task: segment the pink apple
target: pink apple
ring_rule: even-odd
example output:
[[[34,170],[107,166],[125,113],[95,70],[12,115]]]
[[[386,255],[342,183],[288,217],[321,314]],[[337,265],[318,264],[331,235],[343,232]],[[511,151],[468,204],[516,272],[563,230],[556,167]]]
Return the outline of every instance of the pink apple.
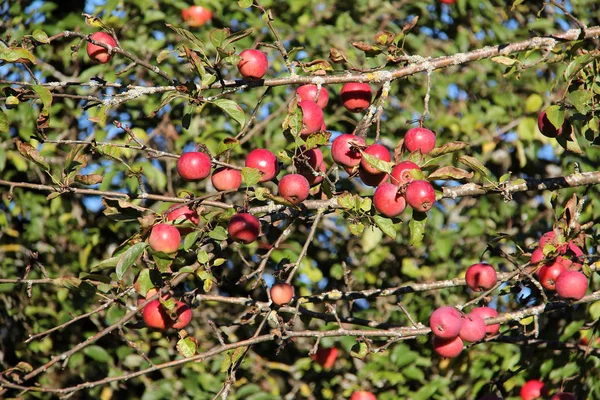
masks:
[[[374,174],[365,171],[361,166],[358,171],[359,177],[365,185],[373,187],[377,187],[384,183],[389,182],[389,176],[386,172],[381,172]]]
[[[520,391],[520,395],[522,400],[532,400],[541,398],[547,395],[547,391],[545,387],[544,383],[538,380],[528,380],[523,386]]]
[[[372,144],[362,151],[363,152],[380,160],[388,162],[391,160],[390,152],[384,145],[380,144]],[[363,157],[360,164],[363,169],[367,172],[371,174],[378,174],[382,172],[368,163],[364,157]]]
[[[495,269],[490,265],[486,263],[477,263],[469,267],[466,272],[465,279],[468,287],[472,290],[477,292],[491,289],[496,285],[497,281],[497,274]]]
[[[459,334],[462,326],[462,318],[460,313],[455,307],[445,306],[437,309],[433,312],[430,318],[429,324],[433,334],[437,337],[444,339],[456,338]]]
[[[436,353],[442,357],[450,358],[454,358],[458,356],[462,352],[463,348],[463,343],[462,339],[458,336],[449,339],[445,339],[435,336],[433,338],[433,348]]]
[[[556,280],[555,288],[558,295],[564,299],[575,300],[579,300],[584,297],[588,287],[588,279],[582,272],[566,270],[560,274]]]
[[[293,286],[287,283],[281,282],[283,283],[278,283],[273,285],[270,290],[271,299],[275,305],[281,306],[285,305],[291,302],[294,296],[294,290]]]
[[[216,190],[220,191],[237,190],[241,186],[242,180],[242,176],[240,171],[232,168],[226,167],[220,167],[215,169],[211,177],[211,181]]]
[[[435,146],[436,142],[436,135],[432,131],[425,128],[420,127],[416,127],[409,130],[406,134],[404,140],[404,147],[410,152],[420,151],[422,155],[430,152]]]
[[[307,84],[301,86],[297,88],[296,92],[301,100],[308,100],[316,102],[321,109],[324,109],[328,103],[329,99],[329,93],[325,87],[321,87],[319,93],[318,100],[316,100],[317,96],[317,85]]]
[[[177,171],[182,178],[187,181],[199,181],[205,179],[210,174],[211,168],[211,159],[206,153],[194,151],[192,152],[185,153],[177,160]]]
[[[266,54],[259,50],[253,49],[248,49],[241,52],[240,55],[241,59],[238,64],[238,68],[241,75],[245,78],[250,80],[257,79],[261,79],[265,74],[268,68],[268,62]]]
[[[199,27],[205,24],[210,21],[212,17],[212,13],[209,9],[199,6],[193,5],[181,11],[182,18],[187,25],[191,27]]]
[[[462,340],[470,342],[476,342],[483,339],[486,335],[486,327],[485,323],[483,319],[480,315],[472,314],[464,315],[462,321],[462,326],[459,335]]]
[[[373,203],[377,211],[383,215],[392,218],[401,214],[406,207],[406,201],[403,195],[398,193],[398,186],[388,183],[382,183],[376,189],[373,196]]]
[[[153,226],[149,238],[149,244],[152,249],[157,252],[172,253],[176,253],[180,245],[181,237],[179,230],[173,225],[162,223],[160,223]]]
[[[414,210],[425,212],[431,209],[435,202],[435,191],[432,185],[428,181],[422,180],[414,180],[407,185],[405,197],[407,202]]]
[[[305,200],[309,196],[310,186],[308,181],[302,174],[289,174],[282,177],[278,185],[279,195],[283,197],[290,202],[294,204],[298,204]]]
[[[392,180],[391,178],[392,183],[399,184],[406,184],[412,182],[414,179],[412,172],[413,170],[421,172],[421,170],[418,165],[410,161],[402,161],[392,168],[391,174]]]
[[[478,307],[472,310],[469,314],[470,316],[477,315],[483,318],[484,320],[488,318],[494,318],[498,316],[498,314],[496,310],[492,308],[484,306],[485,307]],[[498,333],[500,328],[500,324],[493,324],[489,325],[486,325],[486,333],[489,335],[494,335]]]
[[[302,100],[298,104],[302,111],[302,116],[303,126],[300,132],[300,136],[305,139],[311,134],[320,131],[322,126],[324,122],[324,115],[322,109],[314,101],[308,100]]]
[[[278,162],[276,157],[271,151],[264,149],[260,148],[251,151],[247,156],[245,162],[245,166],[251,168],[255,168],[259,170],[262,174],[260,182],[264,182],[268,181],[272,179],[277,175],[278,171]]]
[[[260,233],[260,221],[253,215],[246,213],[238,213],[233,215],[228,224],[228,233],[230,238],[235,241],[246,244],[254,242],[258,237]]]
[[[339,165],[347,167],[354,167],[360,164],[362,156],[356,145],[360,147],[365,145],[364,139],[352,134],[340,134],[332,143],[332,147],[331,151],[333,160]]]
[[[88,42],[86,50],[89,57],[93,60],[99,63],[107,63],[111,60],[112,56],[106,48]],[[92,40],[108,45],[113,48],[117,48],[117,44],[115,40],[112,36],[105,32],[94,32],[90,37]]]

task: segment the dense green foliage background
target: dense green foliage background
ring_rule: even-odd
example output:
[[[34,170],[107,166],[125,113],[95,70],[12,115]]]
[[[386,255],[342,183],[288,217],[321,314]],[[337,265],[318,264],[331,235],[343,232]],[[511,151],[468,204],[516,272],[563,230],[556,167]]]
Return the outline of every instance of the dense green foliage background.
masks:
[[[146,94],[110,109],[63,93],[108,98],[129,85],[156,87],[171,84],[140,65],[121,73],[131,61],[117,54],[109,64],[92,64],[78,38],[67,37],[44,44],[29,40],[37,64],[0,63],[0,96],[10,129],[0,132],[0,180],[58,185],[68,173],[66,158],[79,148],[87,165],[77,173],[102,175],[103,182],[91,188],[140,194],[140,177],[147,192],[174,197],[215,193],[209,183],[186,183],[176,174],[174,158],[148,158],[145,152],[114,148],[42,143],[42,139],[127,143],[127,134],[113,125],[115,119],[130,126],[137,137],[152,148],[178,154],[202,143],[215,155],[222,140],[237,135],[241,125],[217,106],[166,93]],[[69,194],[48,197],[48,193],[0,185],[0,279],[82,278],[36,284],[0,283],[0,370],[6,370],[24,361],[36,368],[115,322],[136,305],[137,294],[129,290],[138,271],[149,266],[142,258],[119,279],[113,268],[94,268],[148,233],[137,218],[152,214],[131,204],[161,212],[172,204],[160,201],[100,202],[100,196]],[[471,181],[485,184],[507,178],[545,178],[598,169],[598,105],[600,89],[597,41],[558,43],[546,59],[543,50],[456,66],[431,73],[430,113],[423,124],[438,133],[438,145],[458,140],[470,144],[461,154],[473,156],[486,166],[488,176],[476,171]],[[462,276],[469,265],[483,258],[505,272],[516,268],[508,259],[524,265],[541,234],[549,230],[572,194],[586,198],[579,220],[587,225],[586,253],[596,255],[600,206],[597,186],[556,191],[515,193],[511,199],[495,196],[444,199],[428,213],[423,240],[411,243],[410,210],[395,224],[396,240],[387,237],[359,212],[327,212],[293,282],[298,295],[393,287],[409,282],[428,283]],[[315,338],[265,342],[252,347],[239,368],[230,399],[348,398],[355,389],[371,390],[381,399],[472,399],[492,390],[514,399],[525,380],[541,377],[554,391],[562,387],[584,398],[600,398],[597,354],[491,341],[470,346],[460,357],[448,361],[433,354],[428,336],[388,342],[386,348],[360,359],[349,354],[360,340],[374,350],[386,343],[386,339],[341,336],[321,339],[321,345],[338,347],[341,352],[333,369],[325,370],[309,359]],[[384,30],[398,35],[409,21],[417,23],[397,40],[398,56],[438,57],[560,32],[577,26],[557,8],[527,1],[514,7],[501,0],[460,0],[450,7],[435,1],[333,1],[299,0],[289,2],[264,0],[260,4],[272,12],[274,26],[294,61],[328,60],[332,46],[345,54],[349,63],[332,64],[331,76],[356,69],[403,66],[384,53],[369,58],[351,42],[375,43],[376,32]],[[92,33],[100,28],[88,26],[82,12],[95,15],[116,32],[123,49],[160,68],[181,84],[201,81],[180,51],[190,44],[165,24],[185,27],[179,14],[189,1],[94,1],[0,1],[0,49],[18,46],[37,29],[51,36],[66,30]],[[262,316],[241,324],[249,308],[217,301],[194,301],[194,295],[205,293],[267,301],[266,284],[281,276],[281,266],[299,257],[316,210],[303,212],[280,247],[271,253],[264,280],[236,284],[243,275],[250,273],[290,222],[289,218],[269,225],[259,243],[216,251],[204,274],[192,276],[174,289],[174,295],[194,304],[194,320],[186,332],[197,340],[199,353],[220,345],[208,321],[219,326],[228,343],[253,336]],[[34,378],[41,387],[61,388],[134,371],[183,357],[176,347],[177,332],[150,332],[139,317]],[[77,392],[75,398],[212,399],[227,379],[227,353],[212,358]],[[426,325],[434,307],[464,304],[475,295],[460,287],[334,303],[339,316],[362,318],[389,326],[412,326],[398,303],[417,321]],[[259,106],[251,136],[231,151],[229,162],[241,166],[248,151],[263,146],[278,154],[289,172],[291,163],[284,153],[297,147],[282,134],[282,123],[295,87],[273,86]],[[427,86],[426,73],[394,81],[381,120],[381,142],[393,150],[412,121],[422,116]],[[237,51],[274,40],[256,7],[243,9],[235,1],[202,1],[214,13],[211,24],[189,30],[205,43],[207,56],[213,62],[217,53],[209,38],[213,29],[229,27],[234,32],[252,28],[252,33],[231,46]],[[578,345],[581,336],[595,335],[600,303],[576,305],[536,319],[540,339]],[[536,122],[539,111],[561,103],[566,109],[578,145],[566,151],[561,143],[540,135]],[[181,253],[173,271],[195,262],[199,245],[220,239],[230,212],[207,207],[197,243]],[[488,300],[501,311],[516,310],[542,301],[533,284],[527,281],[511,283]],[[352,132],[362,116],[348,113],[339,102],[340,85],[329,85],[331,100],[324,117],[329,131]],[[123,88],[72,85],[55,90],[51,105],[45,107],[30,88],[8,82],[32,82],[31,73],[42,82],[119,82]],[[596,0],[568,1],[567,8],[587,26],[600,25],[600,10]],[[224,95],[241,106],[247,120],[266,89],[251,87]],[[25,344],[28,336],[50,329],[117,297],[112,306],[55,332]],[[269,56],[268,78],[290,76],[277,48],[261,47]],[[49,164],[49,173],[17,152],[16,139],[34,145]],[[336,330],[339,324],[302,316],[290,330]],[[340,179],[335,189],[369,197],[373,190],[356,179]],[[533,320],[504,324],[505,337],[520,338],[534,329]],[[8,88],[27,90],[17,107],[7,107]],[[219,70],[225,80],[239,78],[236,68],[224,63]],[[245,193],[226,194],[221,200],[242,207]],[[462,167],[455,156],[446,155],[434,163]],[[49,115],[49,126],[36,129],[41,111]],[[329,310],[322,304],[305,305],[322,314]],[[202,90],[201,96],[219,95],[220,89]],[[368,143],[375,139],[375,124],[368,130]],[[268,204],[249,195],[251,206]],[[333,164],[328,149],[324,148],[328,165]],[[29,393],[31,397],[47,398],[48,394]],[[591,290],[599,286],[594,273]]]

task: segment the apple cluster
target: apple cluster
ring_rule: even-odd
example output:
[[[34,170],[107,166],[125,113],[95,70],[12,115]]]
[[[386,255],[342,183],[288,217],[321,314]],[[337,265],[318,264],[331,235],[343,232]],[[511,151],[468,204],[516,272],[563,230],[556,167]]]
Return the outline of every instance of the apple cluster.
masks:
[[[533,379],[526,382],[521,388],[520,392],[520,396],[522,400],[532,400],[546,398],[550,395],[548,389],[542,381]],[[561,391],[554,394],[549,400],[577,400],[576,396],[571,393]]]

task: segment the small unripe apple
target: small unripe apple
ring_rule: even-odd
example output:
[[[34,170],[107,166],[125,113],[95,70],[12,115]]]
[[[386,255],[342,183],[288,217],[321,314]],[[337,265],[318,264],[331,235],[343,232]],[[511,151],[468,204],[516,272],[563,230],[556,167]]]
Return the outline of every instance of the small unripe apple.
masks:
[[[547,395],[547,391],[544,383],[538,380],[528,380],[523,386],[520,391],[520,395],[522,400],[532,400],[536,399],[541,398]]]
[[[577,398],[574,394],[570,393],[562,392],[558,392],[553,395],[550,400],[577,400]]]
[[[110,61],[112,57],[112,53],[109,54],[108,49],[88,42],[86,50],[89,57],[93,60],[99,63],[106,63]],[[113,48],[117,47],[117,43],[112,36],[105,32],[96,32],[89,37],[93,40],[108,45]]]
[[[406,184],[411,182],[414,180],[413,176],[411,172],[413,170],[421,171],[420,167],[416,164],[410,161],[402,161],[392,168],[391,174],[391,182],[397,184]]]
[[[539,270],[539,282],[545,289],[550,290],[555,290],[556,281],[560,274],[567,270],[558,259],[557,259],[555,260],[543,265]]]
[[[406,201],[403,195],[398,193],[398,186],[390,183],[381,183],[376,189],[373,196],[373,203],[377,211],[383,215],[392,218],[401,214],[406,207]]]
[[[436,353],[442,357],[451,358],[457,357],[462,352],[463,348],[463,343],[462,339],[458,336],[449,339],[445,339],[435,336],[433,338],[433,348]]]
[[[186,327],[191,321],[192,317],[192,311],[190,307],[186,304],[180,301],[177,301],[176,306],[174,312],[177,318],[174,322],[172,320],[172,327],[176,329],[182,329]]]
[[[338,355],[338,349],[334,347],[330,348],[319,347],[316,353],[312,357],[312,359],[322,366],[322,367],[326,369],[330,369],[335,363],[336,359]]]
[[[234,215],[233,215],[228,224],[228,234],[231,239],[237,242],[247,244],[254,242],[258,237],[260,233],[260,221],[254,216],[247,213],[239,213]]]
[[[211,177],[211,181],[216,190],[220,191],[237,190],[241,186],[242,180],[242,176],[240,171],[232,168],[226,167],[220,167],[215,169]]]
[[[423,212],[430,210],[433,206],[435,202],[435,191],[432,185],[428,181],[422,180],[414,180],[407,185],[405,197],[407,202],[413,209]]]
[[[377,400],[376,396],[372,393],[367,391],[356,391],[351,395],[350,400]]]
[[[357,113],[366,110],[369,106],[372,99],[372,91],[370,85],[367,83],[350,82],[343,85],[340,95],[343,105],[349,111]]]
[[[445,306],[437,309],[433,312],[430,318],[429,324],[433,334],[437,337],[444,339],[456,338],[459,334],[462,326],[462,318],[460,313],[455,307]]]
[[[377,187],[384,183],[389,182],[389,176],[386,172],[381,172],[374,174],[367,172],[360,165],[359,170],[359,177],[365,185],[373,187]]]
[[[329,93],[325,87],[321,86],[319,93],[318,100],[315,100],[317,96],[317,85],[307,84],[301,86],[297,88],[296,93],[300,98],[302,100],[309,100],[314,102],[316,101],[317,105],[322,109],[324,109],[328,103],[329,99]]]
[[[212,12],[204,7],[194,5],[181,11],[182,18],[187,25],[191,27],[199,27],[205,24],[211,20],[212,16]]]
[[[331,153],[334,161],[339,165],[347,167],[354,167],[360,164],[362,157],[361,152],[354,146],[364,146],[365,143],[363,138],[357,136],[352,134],[340,134],[332,143]]]
[[[391,160],[390,152],[384,145],[380,144],[372,144],[362,151],[380,160],[388,162]],[[361,160],[361,167],[367,172],[371,174],[378,174],[382,172],[374,167],[365,160],[364,156]]]
[[[408,130],[405,136],[404,141],[404,147],[410,152],[420,151],[422,155],[430,152],[435,146],[436,142],[436,137],[435,133],[428,129],[420,127],[415,127]]]
[[[211,159],[206,153],[193,151],[185,153],[177,160],[177,171],[182,178],[187,181],[199,181],[205,179],[210,174],[211,168]]]
[[[584,297],[588,287],[588,279],[582,272],[566,270],[560,274],[556,280],[555,287],[557,293],[562,299],[579,300]]]
[[[459,335],[462,340],[470,342],[475,342],[483,339],[486,335],[486,327],[485,323],[483,319],[480,315],[472,314],[467,314],[469,315],[463,316],[462,325]]]
[[[324,122],[324,115],[322,109],[314,101],[308,100],[301,100],[298,104],[302,111],[302,116],[303,126],[300,132],[300,136],[303,138],[307,138],[311,134],[320,131],[322,126]]]
[[[564,134],[568,136],[571,132],[571,128],[569,124],[565,119],[562,126],[558,129],[552,124],[546,114],[546,111],[543,111],[538,118],[538,127],[541,133],[545,136],[550,138],[554,138],[558,136],[562,136]]]
[[[271,299],[276,306],[281,306],[289,304],[292,300],[294,296],[294,290],[293,286],[287,283],[281,282],[283,283],[276,283],[271,287],[270,292]]]
[[[161,304],[159,300],[153,300],[146,305],[143,310],[143,318],[146,325],[150,328],[162,330],[166,330],[170,325],[171,321],[167,311]]]
[[[177,252],[181,239],[181,235],[178,229],[173,225],[162,223],[153,226],[149,238],[149,244],[152,249],[157,252],[163,252],[168,254]]]
[[[309,196],[310,186],[308,181],[302,174],[289,174],[282,177],[278,185],[279,195],[283,197],[291,203],[298,204],[305,200]]]
[[[470,316],[477,315],[483,318],[484,320],[488,318],[494,318],[498,316],[498,314],[496,310],[492,308],[484,306],[485,307],[478,307],[472,310],[469,314]],[[486,333],[489,335],[494,335],[498,333],[500,328],[500,324],[491,324],[486,326]]]
[[[186,220],[190,222],[195,225],[198,225],[199,221],[199,216],[196,211],[191,209],[188,205],[176,205],[178,204],[170,206],[165,212],[167,221],[181,220],[182,222]]]
[[[253,79],[261,79],[265,74],[268,68],[268,62],[266,54],[260,50],[252,49],[248,49],[241,52],[240,55],[241,59],[238,64],[238,68],[240,73],[244,78],[252,80]]]
[[[472,290],[478,292],[491,289],[496,285],[497,281],[497,274],[495,269],[490,265],[486,263],[477,263],[469,267],[466,272],[465,279],[468,287]]]
[[[247,156],[245,162],[245,167],[255,168],[259,170],[262,174],[260,182],[264,182],[268,181],[272,179],[277,175],[278,171],[278,162],[276,157],[273,153],[268,150],[261,148],[251,151]]]

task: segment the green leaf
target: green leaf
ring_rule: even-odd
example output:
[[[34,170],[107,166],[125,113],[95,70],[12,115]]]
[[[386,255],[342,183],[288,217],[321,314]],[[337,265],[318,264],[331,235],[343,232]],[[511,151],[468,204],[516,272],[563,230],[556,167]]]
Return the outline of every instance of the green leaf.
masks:
[[[228,28],[223,28],[225,29],[214,29],[210,32],[209,37],[209,38],[211,42],[215,48],[222,47],[224,40],[228,37],[230,32]]]
[[[410,237],[409,245],[413,246],[421,243],[424,237],[425,230],[425,226],[427,222],[427,214],[419,211],[413,210],[413,216],[409,223]]]
[[[465,170],[451,166],[444,166],[434,171],[428,176],[428,180],[458,180],[469,179],[473,177],[473,172],[469,172]]]
[[[393,167],[395,163],[387,162],[369,154],[361,150],[362,157],[369,165],[378,170],[386,173],[390,174]]]
[[[247,29],[230,34],[223,42],[223,46],[221,46],[225,48],[229,45],[246,37],[253,33],[253,28],[248,28],[250,29]],[[248,0],[250,5],[248,5],[249,8],[253,0]]]
[[[90,345],[83,350],[84,354],[90,358],[98,362],[104,363],[108,363],[112,362],[112,358],[108,352],[102,347],[97,345]]]
[[[355,358],[362,359],[364,359],[368,354],[368,347],[366,343],[362,342],[353,345],[351,349],[350,355]]]
[[[238,5],[242,8],[248,8],[252,6],[253,0],[238,0]]]
[[[227,239],[228,237],[228,233],[226,229],[224,227],[220,226],[216,226],[213,230],[209,232],[208,236],[213,239],[217,241],[222,241]]]
[[[364,230],[365,226],[363,223],[359,222],[357,223],[352,223],[348,225],[348,228],[353,235],[357,236],[361,235]]]
[[[511,66],[515,64],[520,62],[519,60],[510,58],[505,56],[495,56],[497,57],[492,57],[491,60],[497,63],[508,66]]]
[[[519,5],[523,3],[526,0],[515,0],[512,5],[511,10],[512,11]]]
[[[535,93],[529,96],[526,100],[525,105],[525,109],[526,113],[531,113],[538,112],[542,106],[544,101],[542,97],[539,94]]]
[[[558,105],[552,105],[545,110],[548,119],[553,125],[556,129],[560,129],[564,123],[565,117],[565,112],[564,108]]]
[[[218,99],[211,102],[218,106],[240,124],[240,126],[244,126],[246,119],[245,113],[241,107],[235,102],[231,100],[225,99]]]
[[[147,242],[138,242],[132,246],[123,253],[120,256],[116,266],[116,271],[117,277],[120,281],[128,269],[137,259],[140,256],[147,246]]]
[[[473,157],[465,155],[461,156],[460,156],[458,160],[463,164],[478,172],[484,176],[489,176],[489,170],[477,159]]]
[[[373,218],[378,228],[384,233],[392,239],[396,239],[397,232],[396,232],[393,221],[389,218],[383,217],[378,215],[374,215]]]
[[[226,138],[219,142],[216,153],[216,157],[238,146],[239,145],[239,141],[237,139],[233,138]]]
[[[9,63],[25,63],[29,61],[33,64],[37,64],[35,58],[31,52],[27,49],[23,48],[15,48],[10,47],[6,48],[0,48],[0,60],[5,61]]]
[[[114,268],[117,264],[117,263],[120,258],[119,256],[116,256],[102,261],[91,268],[91,272],[94,272]]]
[[[197,259],[200,264],[204,264],[208,263],[209,259],[209,255],[208,254],[205,250],[202,250],[197,253]]]
[[[590,90],[584,90],[580,89],[567,94],[567,98],[572,105],[577,109],[577,111],[583,114],[587,113],[590,106],[590,102],[593,96],[593,92]]]
[[[326,145],[329,141],[331,134],[330,132],[317,132],[308,136],[308,137],[305,142],[306,142],[306,150],[309,150],[318,147]]]
[[[5,114],[3,110],[0,109],[0,132],[8,132],[9,128],[9,123],[7,115]]]
[[[257,184],[260,180],[262,176],[262,174],[258,169],[254,168],[247,167],[243,167],[241,171],[243,181],[246,185],[247,186],[253,186]]]
[[[32,34],[32,36],[37,42],[46,44],[49,43],[50,43],[48,36],[45,32],[39,29],[36,29]]]
[[[203,54],[205,53],[205,46],[203,42],[197,37],[192,33],[184,28],[179,27],[171,24],[166,24],[167,28],[168,27],[187,40],[193,49],[198,51]]]
[[[183,338],[178,340],[177,345],[177,349],[182,356],[188,358],[194,356],[196,352],[197,345],[195,341],[193,338],[188,336],[188,337]]]
[[[184,250],[187,251],[194,245],[199,236],[200,232],[196,231],[193,231],[185,236],[183,247]]]

